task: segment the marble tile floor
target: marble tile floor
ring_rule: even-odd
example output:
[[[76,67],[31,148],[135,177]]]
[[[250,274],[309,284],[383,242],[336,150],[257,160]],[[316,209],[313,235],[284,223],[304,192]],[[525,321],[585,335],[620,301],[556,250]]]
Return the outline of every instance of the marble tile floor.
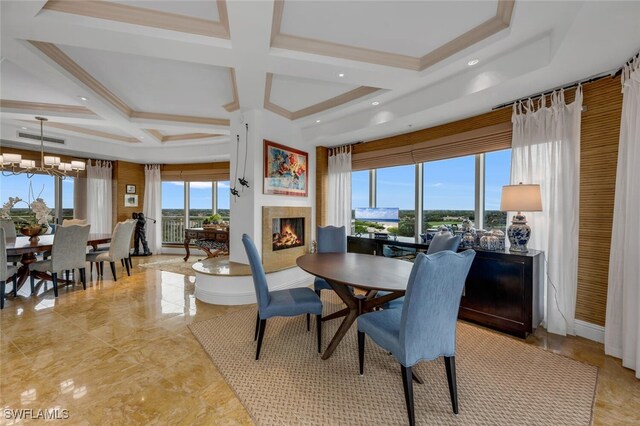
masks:
[[[24,424],[6,417],[5,409],[68,409],[69,417],[63,424],[196,424],[223,425],[252,424],[251,418],[187,328],[187,324],[212,318],[244,307],[229,307],[209,305],[196,300],[194,296],[194,277],[136,267],[138,263],[162,260],[162,255],[146,258],[134,258],[134,273],[128,278],[118,265],[119,280],[115,283],[106,269],[104,278],[90,277],[86,291],[79,285],[62,289],[56,300],[50,285],[34,297],[28,297],[28,285],[22,288],[16,300],[9,298],[0,314],[0,407],[0,424]],[[622,368],[618,360],[604,356],[602,345],[580,338],[549,335],[541,329],[526,342],[601,368],[595,407],[595,425],[640,424],[640,383],[630,370]],[[248,330],[246,338],[252,338],[252,330]]]

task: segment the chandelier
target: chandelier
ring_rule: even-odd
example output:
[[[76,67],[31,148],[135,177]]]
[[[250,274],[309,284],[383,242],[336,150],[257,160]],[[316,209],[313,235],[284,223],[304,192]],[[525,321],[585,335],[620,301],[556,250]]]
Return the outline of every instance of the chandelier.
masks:
[[[62,162],[59,156],[44,156],[44,149],[43,123],[49,119],[42,117],[35,117],[36,120],[40,121],[40,162],[38,166],[35,160],[22,159],[21,154],[5,153],[0,155],[0,168],[3,176],[26,174],[29,179],[36,174],[46,174],[51,176],[64,178],[75,171],[76,177],[79,176],[79,172],[85,170],[86,166],[85,161],[80,161]]]

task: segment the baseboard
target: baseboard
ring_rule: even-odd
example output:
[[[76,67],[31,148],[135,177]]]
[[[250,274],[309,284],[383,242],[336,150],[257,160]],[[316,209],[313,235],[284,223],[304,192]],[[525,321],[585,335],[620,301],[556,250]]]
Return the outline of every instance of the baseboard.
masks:
[[[604,343],[605,329],[603,326],[598,325],[579,320],[576,319],[574,323],[575,327],[575,335],[581,337],[601,343]]]

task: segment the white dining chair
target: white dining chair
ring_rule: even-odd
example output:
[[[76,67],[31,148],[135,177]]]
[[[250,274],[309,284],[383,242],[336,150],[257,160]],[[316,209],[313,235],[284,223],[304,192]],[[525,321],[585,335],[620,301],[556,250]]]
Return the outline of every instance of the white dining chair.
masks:
[[[103,276],[103,262],[109,261],[114,281],[117,281],[115,265],[115,261],[123,261],[126,267],[127,275],[130,276],[130,269],[131,265],[130,256],[130,251],[131,239],[135,226],[135,221],[129,220],[117,223],[112,235],[111,243],[108,250],[104,251],[97,251],[91,252],[86,255],[86,261],[98,264],[97,270],[99,275]],[[89,270],[93,270],[92,265]]]

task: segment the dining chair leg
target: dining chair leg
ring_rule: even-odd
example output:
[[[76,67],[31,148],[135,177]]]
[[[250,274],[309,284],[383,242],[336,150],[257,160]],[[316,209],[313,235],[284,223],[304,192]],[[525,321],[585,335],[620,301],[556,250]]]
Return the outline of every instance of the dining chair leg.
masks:
[[[121,266],[124,267],[125,266],[125,262],[124,259],[121,259]]]
[[[68,270],[63,271],[65,272],[65,278],[67,282],[70,282],[70,271]]]
[[[0,309],[3,309],[4,307],[5,291],[6,285],[6,281],[2,280],[0,282]]]
[[[360,331],[358,331],[358,343],[359,365],[359,371],[360,375],[364,375],[364,364],[365,342],[365,333]]]
[[[104,267],[104,263],[101,261],[97,263],[99,276],[102,277],[103,277]]]
[[[57,297],[58,297],[58,287],[57,282],[58,278],[57,276],[58,274],[54,272],[54,273],[50,274],[52,275],[52,279],[54,291],[54,296]]]
[[[86,272],[85,268],[79,268],[80,277],[83,287],[84,290],[86,290]]]
[[[413,385],[412,368],[401,365],[401,371],[403,383],[406,404],[408,416],[410,426],[415,425],[414,401],[413,392]]]
[[[130,266],[127,258],[123,259],[122,259],[124,264],[126,268],[127,276],[131,276],[130,270]]]
[[[111,271],[113,276],[114,282],[117,281],[116,270],[115,266],[115,262],[111,261],[110,264]]]
[[[260,319],[259,312],[257,312],[255,330],[254,337],[254,341],[256,341],[258,336],[260,321]]]
[[[256,358],[254,359],[258,360],[259,359],[261,347],[266,327],[266,319],[261,319],[259,325],[258,339],[257,343]]]
[[[34,295],[35,293],[35,271],[31,271],[30,274],[30,281],[31,295]]]
[[[306,319],[307,331],[310,331],[310,315],[308,312],[306,315]]]
[[[133,268],[131,255],[129,255],[128,259],[127,257],[129,265],[132,270]]]
[[[456,415],[459,412],[458,407],[457,386],[456,379],[455,360],[455,356],[450,357],[444,357],[446,371],[451,400],[453,411]]]
[[[322,341],[322,315],[320,314],[321,315],[316,315],[316,319],[317,337],[318,353],[321,353]]]
[[[13,279],[13,293],[14,297],[17,297],[18,278],[18,275],[16,274],[14,274]]]

